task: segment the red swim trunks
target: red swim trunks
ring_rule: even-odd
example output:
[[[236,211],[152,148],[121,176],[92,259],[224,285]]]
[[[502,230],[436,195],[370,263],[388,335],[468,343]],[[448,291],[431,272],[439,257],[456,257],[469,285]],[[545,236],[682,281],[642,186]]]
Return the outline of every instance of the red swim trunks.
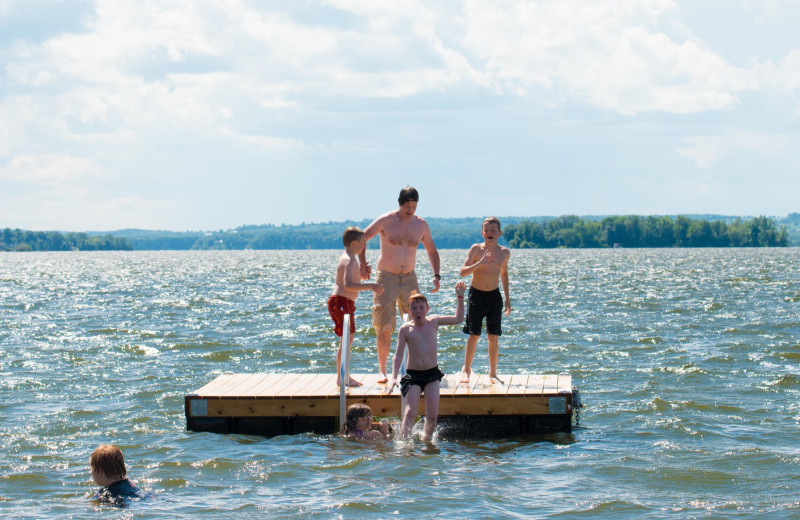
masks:
[[[345,314],[350,314],[350,333],[352,336],[355,332],[355,302],[348,298],[338,295],[331,295],[327,301],[329,313],[334,323],[334,332],[338,337],[342,337],[343,333],[343,323]]]

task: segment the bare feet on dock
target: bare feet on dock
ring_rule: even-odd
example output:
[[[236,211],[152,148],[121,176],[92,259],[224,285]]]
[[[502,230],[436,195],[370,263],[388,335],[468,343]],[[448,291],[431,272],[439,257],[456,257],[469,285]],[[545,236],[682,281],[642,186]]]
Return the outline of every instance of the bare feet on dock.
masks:
[[[469,383],[470,381],[470,372],[469,372],[462,370],[462,371],[460,375],[460,383]]]
[[[490,375],[490,382],[493,384],[499,383],[500,385],[504,384],[504,382],[498,378],[496,374],[494,375]]]
[[[382,372],[379,372],[378,377],[377,383],[383,384],[388,382],[388,378],[386,374]]]

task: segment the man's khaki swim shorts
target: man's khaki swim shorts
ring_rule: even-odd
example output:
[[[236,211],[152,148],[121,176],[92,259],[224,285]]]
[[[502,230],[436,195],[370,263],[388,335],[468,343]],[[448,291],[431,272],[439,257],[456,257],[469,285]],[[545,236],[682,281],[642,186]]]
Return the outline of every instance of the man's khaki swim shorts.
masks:
[[[407,312],[408,298],[415,292],[419,292],[417,277],[414,271],[404,275],[390,273],[378,270],[375,282],[384,286],[383,294],[375,294],[373,298],[373,306],[372,323],[377,335],[388,330],[393,331],[396,327],[397,306],[399,306],[401,314]]]

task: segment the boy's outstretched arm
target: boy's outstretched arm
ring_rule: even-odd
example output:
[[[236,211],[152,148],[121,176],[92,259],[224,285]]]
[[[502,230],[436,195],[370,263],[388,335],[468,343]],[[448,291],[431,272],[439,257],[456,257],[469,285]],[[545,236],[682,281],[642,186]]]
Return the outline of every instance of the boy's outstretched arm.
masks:
[[[464,294],[467,286],[461,280],[456,284],[455,289],[457,300],[456,316],[440,316],[438,320],[438,325],[452,325],[462,323],[464,319]]]

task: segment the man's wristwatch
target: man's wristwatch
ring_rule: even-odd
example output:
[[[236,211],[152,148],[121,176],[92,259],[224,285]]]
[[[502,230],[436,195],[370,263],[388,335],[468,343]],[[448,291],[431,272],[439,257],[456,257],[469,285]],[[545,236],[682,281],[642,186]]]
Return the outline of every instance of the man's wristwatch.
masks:
[[[437,273],[432,276],[436,279],[442,280],[441,279],[441,275]]]

